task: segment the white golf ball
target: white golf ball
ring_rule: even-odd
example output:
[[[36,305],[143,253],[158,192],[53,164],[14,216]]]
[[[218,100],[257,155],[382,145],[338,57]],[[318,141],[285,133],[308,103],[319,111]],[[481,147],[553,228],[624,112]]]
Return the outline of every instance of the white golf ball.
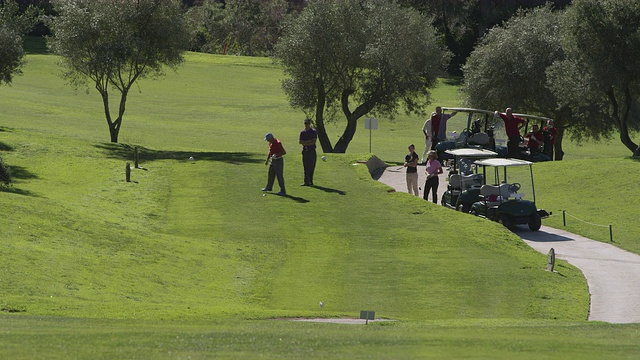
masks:
[[[266,193],[263,193],[262,196],[266,196]]]
[[[192,156],[190,157],[189,158],[190,161],[194,161],[194,157]]]
[[[323,156],[321,157],[322,161],[326,161],[326,156]]]

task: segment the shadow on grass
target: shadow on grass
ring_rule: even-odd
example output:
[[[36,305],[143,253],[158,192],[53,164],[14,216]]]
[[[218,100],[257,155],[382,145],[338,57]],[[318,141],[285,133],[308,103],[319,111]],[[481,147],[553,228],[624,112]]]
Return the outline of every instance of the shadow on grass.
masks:
[[[14,148],[2,142],[0,142],[0,151],[14,151]]]
[[[29,196],[33,197],[37,197],[39,196],[29,191],[24,190],[11,186],[10,187],[0,186],[0,193],[11,193],[19,195]]]
[[[39,177],[31,172],[20,166],[9,166],[11,173],[11,177],[14,183],[16,179],[23,180],[37,179]],[[10,193],[28,196],[36,197],[37,195],[31,192],[17,188],[13,186],[0,186],[0,192]]]
[[[142,147],[138,147],[138,157],[139,161],[146,161],[165,160],[169,159],[176,160],[188,160],[192,157],[197,161],[219,161],[234,165],[241,165],[245,163],[260,163],[263,161],[255,157],[255,154],[244,152],[205,152],[155,150]],[[124,144],[107,143],[95,145],[96,148],[103,150],[112,158],[134,161],[134,151],[135,147]]]
[[[311,186],[316,189],[318,189],[328,193],[336,193],[342,195],[346,195],[346,192],[345,192],[341,190],[324,187],[315,185]]]
[[[11,173],[12,178],[17,179],[24,180],[37,179],[38,177],[37,175],[27,170],[24,167],[12,165],[10,166],[9,166]]]
[[[458,86],[462,85],[463,83],[463,77],[457,76],[449,76],[447,77],[442,79],[443,83],[447,85]]]
[[[49,53],[47,45],[46,40],[43,36],[24,36],[24,49],[26,54],[36,54],[41,55]]]
[[[288,194],[284,195],[277,195],[276,193],[276,196],[285,197],[283,198],[288,198],[295,201],[299,203],[306,203],[311,202],[308,200],[300,197],[296,197]]]

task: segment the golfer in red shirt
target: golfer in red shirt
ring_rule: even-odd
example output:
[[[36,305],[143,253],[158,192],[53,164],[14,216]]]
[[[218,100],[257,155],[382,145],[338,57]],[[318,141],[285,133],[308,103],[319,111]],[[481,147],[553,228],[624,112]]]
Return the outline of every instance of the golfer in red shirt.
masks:
[[[281,191],[276,194],[279,195],[286,195],[283,173],[284,163],[283,157],[286,153],[285,149],[280,141],[274,137],[273,133],[267,133],[265,136],[265,140],[269,142],[269,152],[265,164],[268,164],[270,159],[271,162],[268,173],[268,183],[261,191],[272,191],[273,184],[276,177]]]
[[[513,116],[513,112],[511,108],[507,108],[504,113],[498,113],[496,110],[496,114],[500,116],[504,122],[505,130],[508,140],[507,146],[508,150],[508,157],[518,157],[518,149],[520,142],[520,128],[523,127],[526,122],[525,120],[517,116]]]

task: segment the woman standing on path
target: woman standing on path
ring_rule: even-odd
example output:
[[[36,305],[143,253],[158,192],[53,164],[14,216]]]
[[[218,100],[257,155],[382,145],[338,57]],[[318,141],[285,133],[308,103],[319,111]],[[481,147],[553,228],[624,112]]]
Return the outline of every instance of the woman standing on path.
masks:
[[[423,196],[424,200],[428,200],[428,195],[430,190],[432,193],[432,198],[433,202],[437,204],[437,191],[439,184],[439,179],[438,175],[443,173],[442,167],[440,163],[437,159],[437,152],[434,150],[428,152],[428,158],[425,171],[427,178],[424,187],[424,194]]]
[[[410,144],[408,148],[409,150],[409,154],[405,156],[404,166],[406,169],[406,180],[408,192],[415,195],[415,196],[419,196],[418,180],[418,176],[417,167],[419,158],[417,153],[415,152],[415,148],[414,144]]]

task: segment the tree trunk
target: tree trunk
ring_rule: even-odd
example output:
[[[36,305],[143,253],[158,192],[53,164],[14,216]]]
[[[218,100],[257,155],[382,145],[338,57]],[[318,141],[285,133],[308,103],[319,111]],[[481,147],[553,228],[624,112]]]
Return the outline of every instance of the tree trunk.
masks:
[[[628,122],[633,101],[632,99],[631,92],[628,85],[625,88],[625,110],[620,122],[620,137],[622,142],[634,155],[638,148],[638,145],[634,143],[631,139],[629,135]]]
[[[620,141],[633,153],[637,152],[638,146],[631,139],[629,135],[628,124],[628,120],[632,103],[632,97],[628,84],[624,89],[624,109],[621,110],[617,100],[614,88],[612,87],[606,92],[609,98],[613,108],[613,116],[620,133]]]
[[[324,123],[324,110],[326,102],[326,94],[323,81],[319,77],[315,80],[317,91],[317,96],[315,120],[316,120],[316,129],[318,133],[318,139],[324,153],[333,153],[334,151],[327,133]]]
[[[336,144],[334,148],[334,152],[339,153],[345,153],[348,146],[350,142],[353,138],[357,129],[357,118],[352,114],[347,120],[347,125],[342,135]]]
[[[356,108],[352,113],[349,108],[349,97],[354,92],[350,88],[343,91],[341,98],[341,104],[343,112],[347,120],[347,124],[343,133],[334,148],[334,152],[341,153],[345,153],[350,142],[353,138],[357,129],[357,123],[360,118],[370,112],[374,108],[375,101],[370,100],[356,107]],[[370,98],[375,99],[378,97],[374,95]]]
[[[562,148],[562,142],[565,129],[564,127],[558,127],[555,141],[554,146],[554,160],[559,161],[563,160],[564,152]]]

